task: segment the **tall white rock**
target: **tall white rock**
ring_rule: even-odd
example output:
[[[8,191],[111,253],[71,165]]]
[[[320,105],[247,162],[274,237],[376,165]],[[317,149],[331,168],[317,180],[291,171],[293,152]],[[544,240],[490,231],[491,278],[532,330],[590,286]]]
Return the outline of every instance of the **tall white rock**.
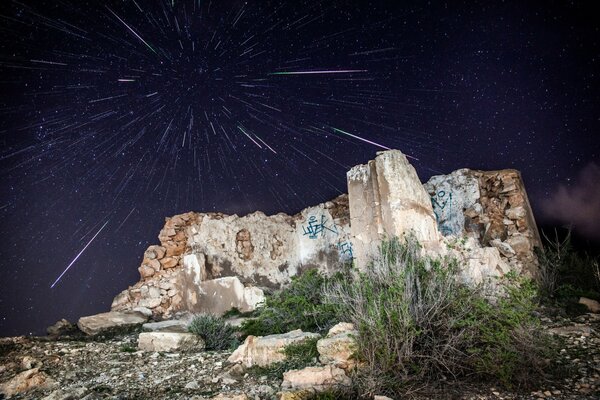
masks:
[[[435,248],[439,246],[440,234],[438,233],[436,219],[432,206],[431,199],[423,187],[414,168],[398,149],[377,153],[376,158],[365,165],[356,165],[347,174],[349,195],[350,223],[354,256],[359,266],[366,265],[373,255],[375,255],[382,240],[391,237],[402,237],[411,233],[426,248]]]

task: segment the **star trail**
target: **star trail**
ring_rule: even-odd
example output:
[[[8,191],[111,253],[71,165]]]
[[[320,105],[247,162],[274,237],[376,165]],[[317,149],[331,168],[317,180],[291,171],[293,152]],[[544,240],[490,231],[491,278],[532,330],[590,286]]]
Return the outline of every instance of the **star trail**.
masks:
[[[0,334],[39,330],[57,319],[105,310],[115,294],[138,278],[136,268],[144,248],[154,242],[166,216],[193,210],[243,214],[257,210],[293,213],[346,191],[345,172],[355,164],[367,162],[381,149],[398,148],[410,157],[422,179],[463,167],[486,169],[517,168],[523,173],[534,207],[551,197],[557,183],[576,176],[581,169],[598,158],[598,76],[598,30],[584,6],[465,3],[459,5],[337,0],[327,1],[154,0],[150,1],[6,1],[0,5],[0,152],[1,280],[6,288],[0,297]]]

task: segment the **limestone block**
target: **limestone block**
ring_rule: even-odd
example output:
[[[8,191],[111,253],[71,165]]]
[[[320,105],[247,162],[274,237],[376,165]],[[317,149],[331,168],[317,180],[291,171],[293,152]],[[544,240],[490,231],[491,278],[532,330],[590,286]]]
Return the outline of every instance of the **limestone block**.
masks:
[[[158,332],[143,332],[139,334],[138,341],[138,349],[145,351],[168,352],[180,352],[204,349],[205,345],[201,337],[195,334],[191,333],[171,332],[162,331]]]
[[[148,317],[138,312],[126,312],[113,311],[89,316],[81,317],[77,323],[78,328],[88,335],[94,335],[116,329],[122,329],[131,328],[141,324],[147,321]]]
[[[319,334],[304,332],[298,329],[284,334],[269,335],[264,337],[248,336],[243,344],[236,349],[229,358],[227,362],[234,363],[240,363],[248,368],[254,366],[267,366],[271,364],[285,360],[285,354],[281,351],[288,345],[312,338],[318,338]]]
[[[313,389],[320,391],[340,386],[347,386],[351,385],[351,381],[342,369],[330,365],[325,366],[309,367],[299,370],[292,370],[285,372],[283,376],[282,389],[302,390],[303,389]]]

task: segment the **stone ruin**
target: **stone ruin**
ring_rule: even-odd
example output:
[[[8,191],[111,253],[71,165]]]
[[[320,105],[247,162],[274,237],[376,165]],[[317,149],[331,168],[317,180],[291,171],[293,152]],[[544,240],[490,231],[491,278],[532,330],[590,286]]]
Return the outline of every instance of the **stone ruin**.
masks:
[[[150,310],[155,319],[166,319],[178,312],[222,314],[234,306],[243,312],[253,310],[264,298],[264,292],[286,285],[292,277],[305,270],[315,268],[325,273],[335,271],[345,262],[353,260],[361,267],[373,255],[382,239],[412,233],[423,244],[426,251],[441,255],[451,254],[463,260],[462,278],[466,281],[478,283],[490,278],[502,276],[510,270],[535,276],[537,264],[534,248],[542,246],[520,174],[517,170],[481,171],[462,169],[447,175],[435,176],[422,185],[415,170],[399,150],[379,152],[368,164],[355,166],[347,173],[348,193],[322,204],[307,208],[292,216],[281,213],[270,216],[257,212],[244,216],[190,212],[168,218],[158,237],[160,244],[150,246],[145,252],[139,271],[141,280],[116,296],[111,307],[113,311]]]

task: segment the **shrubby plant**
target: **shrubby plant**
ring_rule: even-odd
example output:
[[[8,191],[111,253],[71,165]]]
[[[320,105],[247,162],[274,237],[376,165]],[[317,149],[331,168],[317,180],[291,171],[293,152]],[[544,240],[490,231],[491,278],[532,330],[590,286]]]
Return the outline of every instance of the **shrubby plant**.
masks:
[[[496,379],[507,385],[526,384],[533,376],[543,372],[545,343],[540,341],[535,319],[532,315],[536,294],[533,283],[512,277],[501,283],[504,294],[494,302],[484,295],[483,289],[466,286],[457,279],[458,262],[451,259],[436,259],[421,255],[420,246],[413,237],[402,242],[397,239],[386,241],[381,247],[379,256],[361,272],[356,272],[354,279],[329,283],[324,292],[325,302],[334,305],[339,316],[355,325],[359,331],[357,356],[364,366],[356,372],[355,378],[362,393],[366,395],[385,393],[396,396],[406,394],[423,383],[451,379],[458,379],[473,375]]]
[[[236,329],[230,325],[226,323],[225,319],[211,314],[201,314],[194,317],[188,327],[189,332],[197,334],[203,338],[207,350],[223,350],[232,349],[238,346],[239,342],[236,335],[237,333]]]
[[[260,336],[283,333],[296,329],[315,332],[325,332],[337,322],[336,308],[332,305],[323,303],[322,292],[325,284],[343,279],[343,273],[339,273],[331,277],[327,277],[313,269],[293,278],[289,286],[274,294],[267,297],[265,304],[255,312],[252,319],[245,321],[241,328],[244,335],[251,335]]]
[[[565,238],[561,239],[556,229],[552,238],[543,233],[544,243],[544,249],[537,252],[538,259],[540,264],[538,281],[542,297],[549,299],[555,299],[562,303],[572,300],[582,296],[600,300],[600,260],[587,254],[575,251],[571,239],[571,231],[566,232]]]

